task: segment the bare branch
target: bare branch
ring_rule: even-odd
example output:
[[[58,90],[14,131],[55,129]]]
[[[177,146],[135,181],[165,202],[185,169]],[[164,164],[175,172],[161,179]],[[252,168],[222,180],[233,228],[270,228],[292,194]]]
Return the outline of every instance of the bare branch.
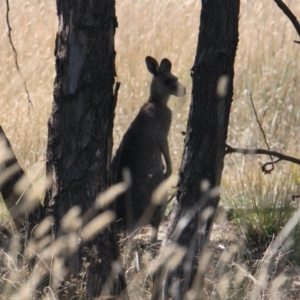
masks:
[[[29,106],[28,109],[28,114],[30,110],[30,104],[33,108],[33,104],[31,100],[27,86],[27,84],[21,72],[18,62],[17,51],[15,47],[12,38],[12,34],[11,36],[12,29],[10,25],[9,16],[10,7],[9,6],[9,0],[6,0],[6,20],[8,31],[8,36],[9,40],[14,56],[14,60],[16,68],[23,82],[24,87],[26,92]]]
[[[294,163],[300,165],[300,159],[283,154],[275,151],[263,149],[256,149],[238,148],[234,148],[226,144],[225,149],[225,155],[227,154],[236,153],[240,153],[245,155],[249,154],[252,155],[259,154],[273,156],[278,158],[278,160],[270,162],[268,162],[262,165],[262,171],[267,174],[271,172],[273,170],[271,169],[267,169],[266,167],[271,164],[274,164],[282,160]]]
[[[285,3],[281,0],[274,0],[275,2],[278,6],[290,20],[291,21],[299,36],[300,38],[300,24],[296,17]],[[296,43],[300,44],[300,41],[293,41]]]

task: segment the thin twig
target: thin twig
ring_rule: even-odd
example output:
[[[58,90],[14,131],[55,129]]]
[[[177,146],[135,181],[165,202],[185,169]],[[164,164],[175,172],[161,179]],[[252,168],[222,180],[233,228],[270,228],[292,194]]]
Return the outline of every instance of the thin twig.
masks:
[[[270,149],[270,147],[267,141],[266,135],[262,126],[261,122],[259,120],[257,112],[253,101],[251,93],[250,94],[250,100],[255,114],[256,120],[259,125],[261,131],[263,135],[265,143],[268,149],[269,151]],[[274,169],[274,165],[272,165],[272,168],[268,171],[270,172]],[[271,155],[270,156],[271,161],[273,161],[273,159]]]
[[[299,36],[300,38],[300,24],[296,17],[285,3],[281,0],[274,0],[275,2],[278,6],[290,20],[291,21]],[[296,43],[300,44],[300,41],[293,41]]]
[[[167,201],[167,205],[169,205],[174,198],[175,198],[176,192],[174,192]]]
[[[261,122],[259,120],[257,112],[255,107],[254,104],[251,93],[250,94],[250,98],[253,109],[255,114],[256,120],[259,126],[264,138],[265,143],[268,149],[270,150],[270,147],[267,141],[266,135],[262,126]]]
[[[300,165],[300,159],[283,154],[282,153],[271,150],[263,149],[258,148],[258,149],[237,148],[232,147],[227,144],[226,143],[225,154],[235,153],[248,154],[256,154],[271,155],[281,159],[287,161]]]
[[[14,56],[14,60],[16,68],[23,82],[24,87],[26,92],[27,97],[29,106],[28,107],[28,115],[30,111],[30,104],[33,108],[33,104],[31,100],[27,86],[27,84],[23,76],[18,63],[17,51],[15,47],[12,38],[12,34],[11,36],[12,29],[10,25],[9,16],[10,7],[9,6],[9,0],[6,0],[6,21],[8,29],[8,36],[9,40]]]
[[[274,169],[274,165],[282,160],[282,159],[279,158],[278,160],[274,161],[272,160],[271,162],[267,162],[261,165],[262,172],[266,174],[270,174]],[[272,166],[271,169],[268,169],[267,166],[270,165]]]

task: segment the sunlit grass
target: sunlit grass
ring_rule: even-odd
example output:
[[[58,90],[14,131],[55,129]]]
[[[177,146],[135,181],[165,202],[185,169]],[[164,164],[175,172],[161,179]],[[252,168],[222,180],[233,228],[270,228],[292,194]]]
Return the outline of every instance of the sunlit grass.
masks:
[[[235,66],[235,74],[234,100],[231,113],[228,140],[231,145],[265,147],[261,134],[255,120],[249,98],[251,92],[259,116],[271,147],[295,155],[300,151],[296,140],[300,119],[298,92],[300,87],[299,68],[299,47],[292,41],[297,38],[296,33],[290,22],[271,0],[258,3],[251,1],[242,1],[240,17],[240,37]],[[191,85],[190,71],[193,65],[198,35],[200,6],[199,1],[183,1],[178,4],[175,0],[163,1],[146,1],[134,3],[130,0],[118,1],[116,6],[119,25],[116,34],[116,56],[117,78],[122,83],[116,113],[114,132],[114,142],[117,147],[124,132],[138,111],[142,103],[147,100],[151,76],[147,71],[144,60],[146,55],[152,55],[159,60],[166,56],[173,62],[173,71],[187,87],[187,95],[184,100],[172,98],[169,104],[173,111],[173,122],[169,138],[171,153],[175,173],[180,164],[184,138],[180,132],[185,130],[190,101]],[[55,2],[32,1],[24,2],[17,0],[11,2],[10,16],[13,40],[17,49],[20,68],[27,84],[34,107],[28,112],[29,105],[22,81],[15,67],[13,55],[9,43],[4,15],[5,3],[0,4],[3,17],[0,24],[1,36],[0,63],[0,116],[1,124],[12,143],[20,162],[27,170],[38,163],[37,170],[44,161],[47,137],[47,123],[50,113],[55,72],[54,65],[54,43],[57,25]],[[299,3],[292,2],[291,7],[296,15],[300,13]],[[235,167],[226,160],[230,167]]]
[[[55,13],[55,3],[52,1],[48,2],[34,1],[10,1],[10,23],[12,30],[12,38],[18,54],[18,61],[23,76],[27,83],[28,88],[33,107],[29,106],[22,80],[15,67],[14,58],[9,42],[7,34],[7,28],[5,16],[6,8],[5,1],[1,1],[0,6],[1,11],[0,26],[0,38],[1,42],[0,57],[0,122],[10,141],[19,159],[22,166],[27,170],[45,160],[45,153],[47,137],[47,121],[51,107],[54,75],[54,58],[53,53],[54,45],[55,31],[57,24]]]

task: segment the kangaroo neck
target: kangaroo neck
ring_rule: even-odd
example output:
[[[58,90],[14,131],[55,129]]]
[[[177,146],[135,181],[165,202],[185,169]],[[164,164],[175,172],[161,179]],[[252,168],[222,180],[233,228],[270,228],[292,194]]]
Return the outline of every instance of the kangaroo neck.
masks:
[[[168,101],[170,97],[169,95],[154,94],[150,94],[148,102],[152,103],[159,104],[167,106]]]

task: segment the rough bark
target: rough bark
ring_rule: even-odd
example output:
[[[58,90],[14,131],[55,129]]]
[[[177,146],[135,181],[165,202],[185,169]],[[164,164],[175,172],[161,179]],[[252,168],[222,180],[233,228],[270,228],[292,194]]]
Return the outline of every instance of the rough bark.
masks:
[[[208,1],[202,0],[202,6],[200,28],[197,51],[195,60],[191,75],[193,83],[192,99],[188,121],[183,157],[179,175],[178,188],[165,243],[165,247],[175,243],[184,247],[187,251],[182,262],[174,271],[160,269],[155,278],[153,299],[161,299],[162,295],[166,294],[173,299],[183,299],[186,292],[191,288],[197,264],[197,258],[201,253],[209,236],[215,211],[219,202],[219,195],[217,190],[220,186],[230,110],[233,93],[234,61],[238,42],[238,30],[239,0],[214,0]],[[208,213],[205,218],[203,214],[204,210]],[[207,208],[212,208],[210,215]]]
[[[23,234],[25,241],[30,237],[32,230],[38,223],[43,214],[43,208],[37,196],[34,192],[33,188],[25,173],[19,164],[10,143],[5,134],[5,133],[0,125],[0,136],[1,152],[2,154],[0,158],[0,176],[1,180],[0,185],[0,191],[7,209],[11,215],[17,230]],[[21,179],[23,182],[22,186],[18,189],[17,186]]]
[[[57,12],[59,20],[59,27],[57,32],[55,53],[56,59],[56,76],[54,90],[54,99],[51,116],[48,125],[47,174],[53,178],[53,184],[47,193],[45,201],[47,208],[48,214],[53,214],[55,219],[55,230],[59,228],[59,223],[67,211],[76,204],[85,212],[91,208],[98,193],[105,190],[108,184],[108,172],[111,155],[113,118],[116,99],[113,89],[115,73],[115,61],[114,36],[117,23],[115,12],[115,1],[105,0],[101,1],[57,0]],[[118,249],[112,230],[106,229],[90,243],[84,246],[77,257],[72,260],[72,270],[76,276],[82,266],[82,258],[85,257],[88,266],[87,275],[87,292],[90,297],[94,297],[100,294],[112,271],[112,263],[118,259]],[[122,290],[125,285],[122,276],[116,276],[109,293],[117,294],[117,286]]]

